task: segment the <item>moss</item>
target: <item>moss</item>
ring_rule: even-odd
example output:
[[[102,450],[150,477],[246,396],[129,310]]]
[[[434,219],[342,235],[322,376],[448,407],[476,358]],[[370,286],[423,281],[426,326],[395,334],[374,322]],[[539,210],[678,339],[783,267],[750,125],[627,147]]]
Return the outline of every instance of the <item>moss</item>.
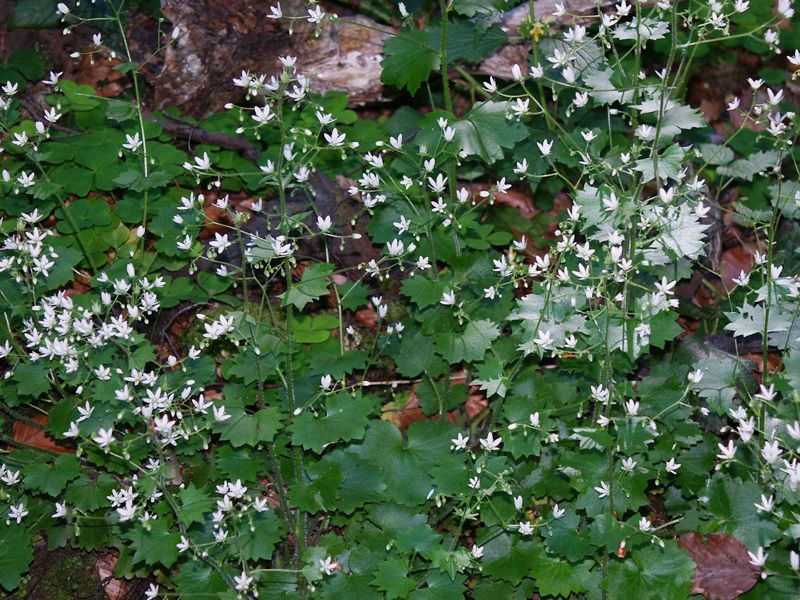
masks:
[[[47,551],[34,562],[30,573],[17,593],[17,598],[25,598],[47,600],[73,600],[77,598],[92,598],[99,589],[100,580],[96,568],[97,558],[94,554],[65,549],[49,553]]]

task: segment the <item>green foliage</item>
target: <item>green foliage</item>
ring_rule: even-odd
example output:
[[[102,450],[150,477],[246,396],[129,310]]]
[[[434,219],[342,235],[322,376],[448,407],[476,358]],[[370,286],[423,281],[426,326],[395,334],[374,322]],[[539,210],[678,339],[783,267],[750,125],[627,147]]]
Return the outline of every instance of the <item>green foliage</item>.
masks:
[[[114,68],[129,86],[120,98],[100,97],[92,86],[64,80],[42,84],[46,64],[35,51],[14,51],[0,70],[3,162],[0,267],[0,390],[6,451],[0,466],[0,587],[13,594],[33,559],[32,546],[44,530],[51,547],[119,548],[119,576],[154,576],[162,593],[184,598],[277,597],[364,598],[689,598],[697,567],[675,540],[681,533],[727,531],[751,551],[748,571],[762,570],[751,597],[796,597],[800,588],[792,559],[798,532],[798,338],[797,179],[793,98],[774,95],[786,76],[783,62],[771,62],[749,110],[723,143],[682,95],[693,67],[716,44],[761,48],[798,42],[771,7],[716,15],[703,3],[644,4],[606,11],[605,22],[551,28],[527,18],[518,31],[530,52],[508,79],[477,81],[492,63],[480,63],[510,40],[498,23],[513,2],[459,0],[435,9],[416,2],[384,44],[382,80],[409,102],[388,119],[364,120],[343,93],[320,95],[287,58],[275,79],[244,73],[235,80],[246,100],[195,124],[224,137],[180,140],[141,113],[143,82],[131,56]],[[88,18],[106,20],[124,37],[126,12],[112,13],[108,3],[82,3],[63,19],[71,27]],[[55,3],[18,1],[13,26],[54,27]],[[52,112],[38,125],[19,97],[34,83]],[[736,238],[760,253],[751,261],[716,245]],[[315,4],[309,13],[319,30],[338,19]],[[157,15],[155,2],[127,4]],[[750,271],[731,275],[730,261]]]

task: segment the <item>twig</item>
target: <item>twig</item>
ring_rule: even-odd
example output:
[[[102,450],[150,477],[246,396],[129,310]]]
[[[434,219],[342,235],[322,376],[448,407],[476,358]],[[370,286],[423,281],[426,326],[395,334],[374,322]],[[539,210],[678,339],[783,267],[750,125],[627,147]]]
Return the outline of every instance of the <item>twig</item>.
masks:
[[[230,136],[222,133],[206,131],[197,124],[166,115],[162,117],[147,113],[143,116],[146,120],[161,125],[166,132],[173,136],[187,139],[191,142],[206,143],[238,151],[249,160],[256,161],[260,154],[260,150],[254,146],[247,140],[243,138]]]

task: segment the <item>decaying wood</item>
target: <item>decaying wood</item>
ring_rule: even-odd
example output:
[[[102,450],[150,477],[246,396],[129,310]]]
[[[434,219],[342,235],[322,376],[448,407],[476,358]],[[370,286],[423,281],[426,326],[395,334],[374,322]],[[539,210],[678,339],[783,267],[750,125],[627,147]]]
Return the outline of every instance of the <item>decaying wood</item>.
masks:
[[[295,22],[291,37],[286,22],[270,19],[270,3],[259,0],[163,0],[162,11],[179,33],[176,42],[165,50],[162,68],[148,79],[155,89],[154,110],[160,110],[168,106],[178,106],[187,114],[198,116],[221,109],[228,102],[242,101],[243,91],[232,84],[232,80],[242,69],[257,74],[276,74],[280,68],[278,56],[297,55],[299,70],[312,78],[312,90],[320,92],[339,90],[347,92],[353,105],[381,99],[380,69],[381,51],[387,34],[375,30],[379,24],[359,15],[335,28],[327,27],[315,38],[313,26],[303,21]],[[306,15],[306,4],[297,0],[282,1],[284,15]]]
[[[573,15],[584,16],[597,15],[598,3],[593,0],[537,0],[533,3],[535,20],[546,22],[550,28],[560,28],[573,24]],[[493,54],[485,59],[473,73],[491,76],[503,79],[512,79],[512,67],[516,64],[526,66],[531,48],[530,43],[519,40],[504,45]],[[505,13],[500,25],[510,37],[518,36],[522,25],[529,16],[530,10],[528,3],[524,3]],[[553,14],[558,3],[564,4],[565,16],[554,18]],[[600,10],[614,4],[613,0],[600,0],[599,4]],[[586,21],[579,18],[578,22]]]

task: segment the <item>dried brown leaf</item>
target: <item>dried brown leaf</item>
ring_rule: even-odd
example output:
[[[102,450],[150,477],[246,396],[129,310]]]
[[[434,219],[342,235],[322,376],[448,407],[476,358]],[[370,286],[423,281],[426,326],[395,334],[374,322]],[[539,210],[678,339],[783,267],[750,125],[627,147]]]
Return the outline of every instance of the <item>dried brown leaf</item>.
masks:
[[[733,600],[753,587],[758,580],[761,569],[750,563],[747,549],[743,543],[729,534],[720,532],[703,535],[697,532],[690,532],[681,536],[678,541],[678,545],[687,551],[696,565],[692,579],[693,583],[692,593],[702,594],[710,600]]]

